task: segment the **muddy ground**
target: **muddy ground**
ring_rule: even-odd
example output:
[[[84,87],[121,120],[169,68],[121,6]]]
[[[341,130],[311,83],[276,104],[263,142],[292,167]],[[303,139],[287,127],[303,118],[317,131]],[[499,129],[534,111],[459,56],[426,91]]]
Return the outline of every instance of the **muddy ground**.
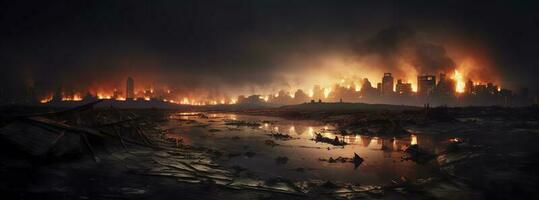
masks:
[[[114,111],[101,108],[74,112],[66,114],[44,116],[72,127],[82,127],[104,133],[105,137],[89,135],[91,150],[83,143],[79,144],[77,152],[55,157],[49,153],[41,155],[30,155],[8,139],[9,134],[2,134],[0,157],[0,189],[6,199],[169,199],[173,198],[194,199],[399,199],[533,199],[539,196],[536,190],[539,182],[538,170],[539,156],[539,112],[537,107],[520,108],[474,107],[470,108],[439,108],[390,111],[385,110],[351,111],[253,110],[239,112],[243,114],[270,115],[286,118],[315,120],[334,125],[336,134],[349,135],[359,132],[376,136],[392,136],[413,130],[420,134],[428,134],[438,138],[451,134],[450,144],[441,151],[427,155],[411,151],[410,159],[419,162],[436,162],[440,167],[440,175],[428,179],[410,180],[403,177],[386,184],[374,186],[336,183],[320,180],[298,182],[279,177],[262,179],[251,175],[243,169],[236,169],[214,163],[220,153],[210,148],[185,145],[181,140],[168,138],[159,124],[166,122],[173,111],[154,110]],[[19,112],[12,108],[3,113],[2,129],[21,117],[12,113],[33,113],[32,109]],[[121,133],[124,142],[114,135],[113,126]]]

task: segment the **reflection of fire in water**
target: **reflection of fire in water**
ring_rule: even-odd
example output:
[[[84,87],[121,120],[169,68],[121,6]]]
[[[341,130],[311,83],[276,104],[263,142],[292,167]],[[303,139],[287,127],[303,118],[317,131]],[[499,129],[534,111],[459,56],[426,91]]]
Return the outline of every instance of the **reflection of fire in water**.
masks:
[[[357,135],[353,136],[344,136],[343,139],[346,143],[351,144],[362,144],[361,136],[360,135]]]
[[[293,126],[291,126],[289,130],[289,133],[295,133],[295,127]]]
[[[419,144],[417,142],[417,136],[413,134],[411,136],[411,140],[410,144],[413,145]]]
[[[394,151],[398,151],[404,148],[404,149],[408,147],[412,144],[417,144],[417,137],[414,135],[412,141],[406,140],[398,140],[396,137],[390,138],[370,137],[368,136],[357,135],[353,136],[344,136],[342,140],[349,144],[356,144],[365,147],[373,149],[383,149],[383,146],[390,148]],[[334,135],[329,133],[322,133],[327,137],[334,137]]]
[[[373,137],[369,143],[368,147],[374,149],[381,149],[382,147],[382,143],[381,139],[377,137]]]

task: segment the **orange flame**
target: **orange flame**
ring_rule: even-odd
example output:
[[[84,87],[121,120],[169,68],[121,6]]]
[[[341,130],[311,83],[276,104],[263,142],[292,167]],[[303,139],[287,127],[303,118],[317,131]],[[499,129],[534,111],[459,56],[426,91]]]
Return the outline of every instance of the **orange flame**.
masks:
[[[51,101],[52,101],[53,97],[53,96],[54,95],[51,94],[47,95],[48,96],[42,98],[41,100],[40,98],[40,103],[47,103]]]
[[[81,101],[82,99],[81,95],[79,94],[81,93],[76,93],[71,96],[65,95],[62,96],[62,101]]]
[[[455,82],[455,88],[456,92],[461,93],[463,93],[465,90],[465,82],[463,76],[459,71],[455,69],[452,78]]]

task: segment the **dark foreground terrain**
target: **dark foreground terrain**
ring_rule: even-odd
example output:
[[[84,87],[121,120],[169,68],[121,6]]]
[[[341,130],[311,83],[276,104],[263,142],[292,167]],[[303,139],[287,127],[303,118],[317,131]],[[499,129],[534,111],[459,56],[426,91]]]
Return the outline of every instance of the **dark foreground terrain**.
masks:
[[[359,134],[380,138],[396,138],[409,134],[439,138],[445,143],[435,143],[436,150],[427,150],[423,143],[412,143],[402,150],[402,159],[421,165],[429,164],[437,167],[437,173],[431,177],[414,179],[398,177],[384,184],[370,185],[322,180],[295,180],[284,176],[268,177],[258,176],[249,169],[221,164],[225,153],[210,146],[189,145],[186,138],[170,134],[170,129],[163,126],[172,120],[178,122],[179,126],[197,126],[210,132],[221,131],[200,123],[198,119],[212,121],[211,112],[181,114],[171,110],[95,108],[91,104],[66,110],[45,108],[11,107],[3,108],[0,126],[0,189],[4,199],[245,199],[450,199],[534,199],[538,197],[539,170],[539,111],[537,107],[515,108],[487,107],[449,108],[443,107],[429,108],[404,107],[399,109],[379,107],[372,109],[359,108],[349,109],[317,109],[301,107],[239,111],[234,114],[274,116],[286,119],[317,121],[332,126],[333,139],[316,132],[312,142],[319,142],[336,147],[350,145],[343,138]],[[230,132],[243,127],[255,128],[267,122],[228,119],[223,122]],[[346,154],[341,158],[325,160],[320,162],[351,162],[359,166],[370,161],[359,152],[360,159]],[[267,140],[266,144],[251,144],[277,146],[277,141],[292,137],[282,131],[270,133],[275,140]],[[288,157],[278,157],[277,164],[286,164]],[[258,154],[245,152],[246,158]],[[381,152],[387,148],[383,142]]]

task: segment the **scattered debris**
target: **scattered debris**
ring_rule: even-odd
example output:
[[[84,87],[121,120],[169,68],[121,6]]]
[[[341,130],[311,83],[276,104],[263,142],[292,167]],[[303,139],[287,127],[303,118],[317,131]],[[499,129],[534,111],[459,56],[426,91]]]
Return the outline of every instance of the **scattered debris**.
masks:
[[[411,145],[403,152],[405,153],[402,157],[403,160],[411,160],[418,163],[426,163],[435,158],[435,155],[432,154],[423,149],[420,148],[419,145],[415,144]]]
[[[339,139],[336,135],[334,139],[329,138],[324,136],[320,133],[315,133],[315,138],[313,140],[317,142],[327,143],[336,146],[342,146],[347,145],[347,143],[343,141],[339,140]]]
[[[328,158],[330,159],[325,159],[319,158],[319,161],[322,161],[330,163],[342,163],[351,162],[353,161],[349,158],[338,156],[340,157],[335,158],[335,159],[332,157]]]
[[[293,139],[293,137],[287,134],[280,133],[278,132],[273,132],[275,133],[266,134],[276,139],[281,140],[288,140]]]
[[[274,147],[274,146],[278,146],[279,144],[278,145],[275,141],[271,140],[265,140],[265,142],[264,142],[266,145]]]
[[[261,124],[256,122],[252,122],[236,120],[226,120],[225,123],[225,125],[234,126],[239,126],[256,127],[260,127],[261,125]]]
[[[353,164],[354,162],[355,168],[356,168],[363,163],[364,159],[358,155],[359,154],[354,153]]]
[[[80,148],[83,146],[80,144],[81,138],[80,133],[72,131],[71,127],[60,122],[45,120],[41,117],[34,117],[21,120],[16,120],[0,129],[0,138],[7,141],[16,146],[21,150],[33,156],[41,156],[50,155],[61,156],[67,154],[73,154],[80,153]]]
[[[336,158],[331,157],[328,159],[319,158],[318,160],[321,161],[331,163],[353,163],[355,167],[353,168],[355,169],[360,165],[363,163],[364,159],[359,156],[358,154],[354,153],[354,157],[353,158],[343,157],[340,156]]]

